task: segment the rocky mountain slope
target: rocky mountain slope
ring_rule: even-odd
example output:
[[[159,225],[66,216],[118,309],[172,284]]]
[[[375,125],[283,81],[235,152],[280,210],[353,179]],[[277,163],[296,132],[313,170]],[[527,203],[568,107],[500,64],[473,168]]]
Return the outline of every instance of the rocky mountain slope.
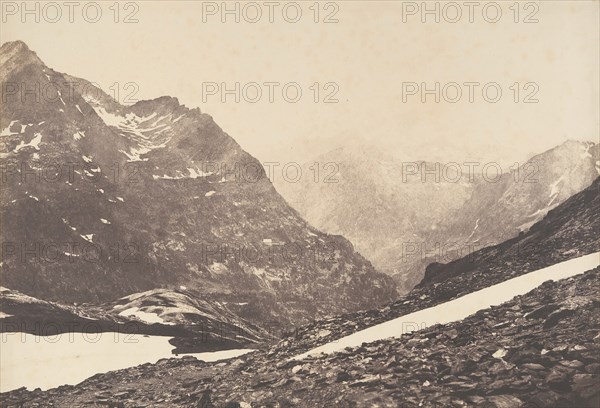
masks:
[[[303,353],[315,347],[335,340],[371,326],[400,317],[425,308],[431,307],[524,274],[570,259],[597,252],[600,247],[600,176],[590,186],[573,196],[549,212],[542,220],[535,224],[526,232],[517,237],[494,246],[487,247],[447,264],[430,264],[423,281],[408,294],[382,308],[356,312],[321,320],[302,327],[289,334],[280,344],[282,349],[297,354]]]
[[[281,178],[274,180],[277,188],[287,201],[303,215],[311,224],[324,231],[337,234],[342,232],[377,268],[391,275],[403,264],[402,253],[404,244],[411,242],[422,242],[431,228],[453,210],[458,210],[469,198],[471,187],[467,178],[460,174],[453,174],[460,179],[455,183],[435,182],[423,183],[420,177],[412,176],[403,180],[403,164],[375,148],[363,149],[344,147],[320,156],[302,166],[302,177],[297,183],[287,182]]]
[[[547,212],[586,187],[600,174],[600,145],[589,142],[568,141],[563,144],[533,157],[525,163],[508,169],[494,163],[480,163],[476,164],[412,162],[406,163],[376,149],[341,148],[323,155],[303,166],[303,177],[296,183],[287,182],[280,178],[275,180],[278,190],[311,224],[324,231],[344,235],[379,269],[394,276],[402,292],[407,292],[421,280],[426,266],[433,262],[448,262],[462,257],[476,249],[500,243],[517,235],[541,219]],[[319,179],[313,177],[317,168],[321,170]]]
[[[303,322],[322,315],[357,310],[390,301],[397,295],[392,279],[378,272],[343,237],[325,234],[309,226],[276,192],[259,162],[247,153],[206,114],[179,104],[176,98],[163,97],[125,107],[88,82],[50,69],[22,41],[3,44],[0,62],[0,81],[8,86],[1,112],[0,154],[3,165],[1,205],[3,248],[0,278],[5,287],[44,300],[102,304],[124,296],[156,289],[177,290],[182,287],[193,298],[245,303],[236,312],[241,316],[261,323],[272,320],[287,324]]]
[[[382,340],[321,357],[310,357],[300,361],[286,359],[272,351],[260,351],[218,364],[205,363],[192,358],[161,360],[155,365],[146,364],[133,368],[95,376],[75,386],[65,386],[45,391],[16,390],[0,396],[3,406],[35,407],[40,405],[61,407],[84,406],[139,407],[145,406],[164,407],[282,407],[286,406],[303,407],[330,406],[343,407],[453,407],[532,408],[597,407],[600,402],[598,379],[600,372],[600,318],[597,312],[600,301],[600,267],[581,275],[557,282],[550,281],[535,290],[492,309],[483,310],[460,322],[447,325],[438,325],[394,339]]]
[[[597,251],[600,238],[600,181],[599,177],[592,185],[561,204],[519,237],[479,251],[471,257],[433,267],[419,286],[402,299],[383,308],[329,318],[301,328],[274,345],[229,361],[212,364],[189,358],[164,360],[106,374],[99,374],[75,386],[65,386],[45,391],[15,390],[0,396],[3,405],[31,407],[46,404],[57,406],[196,406],[217,407],[286,406],[311,407],[315,406],[446,407],[596,407],[600,401],[600,390],[598,386],[600,323],[597,311],[599,306],[600,268],[557,282],[549,281],[532,291],[499,306],[482,310],[459,322],[427,327],[400,337],[380,340],[332,354],[293,359],[309,349],[378,323],[434,305],[548,265]]]

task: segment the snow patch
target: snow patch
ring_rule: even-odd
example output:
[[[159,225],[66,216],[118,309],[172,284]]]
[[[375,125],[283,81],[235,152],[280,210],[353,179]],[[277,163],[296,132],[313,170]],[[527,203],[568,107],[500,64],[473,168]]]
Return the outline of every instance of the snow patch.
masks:
[[[201,170],[191,168],[187,168],[190,174],[189,178],[195,179],[201,177],[205,177],[209,176],[213,174],[212,172],[206,172],[206,173]]]
[[[580,158],[584,159],[588,158],[592,158],[592,154],[589,151],[592,146],[594,146],[594,144],[592,143],[590,144],[586,144],[586,146],[581,146],[582,150],[582,153],[580,154]]]
[[[216,262],[213,262],[209,267],[209,269],[213,272],[218,274],[226,272],[229,269],[224,264]]]
[[[14,120],[12,121],[11,121],[7,128],[3,129],[1,133],[0,132],[0,136],[9,136],[19,134],[17,133],[12,133],[10,130],[10,129],[13,125],[13,124],[17,122],[18,121]]]
[[[189,175],[183,175],[183,173],[179,171],[176,172],[179,173],[175,176],[164,175],[162,176],[157,175],[153,175],[153,179],[157,180],[158,179],[178,180],[181,179],[196,179],[201,177],[205,177],[209,176],[213,174],[212,172],[206,172],[206,173],[201,170],[192,168],[187,168]]]
[[[77,141],[80,140],[85,137],[85,132],[83,131],[78,131],[73,135],[73,139]]]
[[[315,356],[324,353],[331,353],[340,351],[347,347],[356,347],[362,344],[388,338],[399,338],[404,334],[415,330],[414,325],[407,325],[406,322],[423,322],[420,328],[430,327],[436,324],[444,324],[459,321],[477,312],[506,302],[517,296],[525,294],[549,280],[557,280],[564,279],[581,274],[598,266],[600,252],[590,254],[561,262],[505,281],[471,293],[444,303],[408,314],[371,327],[313,349],[305,353],[291,358],[290,360],[301,360],[311,355]]]
[[[480,220],[479,217],[476,221],[474,228],[472,231],[472,232],[468,238],[467,239],[468,242],[473,236],[478,228],[478,225]]]
[[[59,96],[60,100],[64,107],[65,105],[66,107],[66,105],[62,97],[62,92],[61,94],[60,90],[57,90],[57,92]]]
[[[133,307],[123,311],[119,313],[119,316],[129,317],[133,316],[146,323],[152,324],[156,323],[165,324],[173,324],[175,323],[165,322],[159,315],[155,313],[150,313],[142,311],[137,307]]]
[[[97,104],[94,104],[94,110],[107,125],[116,128],[121,136],[124,136],[137,142],[137,146],[130,148],[130,151],[118,150],[127,156],[129,162],[147,161],[147,158],[141,158],[140,156],[149,152],[152,150],[165,147],[170,139],[164,139],[159,143],[150,137],[164,132],[169,129],[168,123],[158,124],[160,122],[171,118],[172,114],[162,116],[157,119],[148,127],[147,122],[156,117],[157,113],[155,112],[148,116],[141,117],[131,112],[124,115],[109,112],[103,107]]]
[[[36,133],[33,139],[28,143],[24,143],[22,140],[19,144],[14,150],[14,152],[18,152],[20,150],[26,147],[32,147],[37,150],[40,150],[39,145],[42,139],[42,134],[40,133]]]

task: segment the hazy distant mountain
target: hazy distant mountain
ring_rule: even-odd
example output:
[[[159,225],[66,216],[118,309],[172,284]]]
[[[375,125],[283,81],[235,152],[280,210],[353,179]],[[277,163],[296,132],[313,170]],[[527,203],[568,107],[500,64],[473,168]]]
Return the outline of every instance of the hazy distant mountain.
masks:
[[[484,173],[485,163],[469,165],[454,163],[403,162],[373,148],[341,148],[323,155],[303,166],[304,177],[297,183],[287,183],[282,180],[275,180],[278,191],[314,226],[326,232],[345,235],[378,269],[395,276],[402,291],[407,291],[420,281],[427,265],[432,262],[448,262],[482,247],[492,245],[517,235],[539,220],[550,210],[572,195],[588,186],[600,173],[600,145],[589,142],[568,141],[563,144],[532,158],[528,162],[510,169],[493,163],[488,164]],[[315,165],[322,168],[328,163],[330,183],[313,178]]]
[[[229,135],[222,131],[209,115],[179,104],[176,98],[163,97],[125,107],[86,81],[49,69],[23,42],[11,42],[1,46],[0,81],[6,85],[1,114],[1,156],[3,164],[1,203],[3,250],[1,273],[2,285],[41,299],[63,302],[106,302],[134,293],[157,289],[183,289],[193,297],[240,303],[238,314],[258,321],[300,322],[323,314],[350,311],[392,300],[396,294],[393,281],[373,268],[346,239],[319,232],[308,225],[276,192],[259,162],[243,150]]]

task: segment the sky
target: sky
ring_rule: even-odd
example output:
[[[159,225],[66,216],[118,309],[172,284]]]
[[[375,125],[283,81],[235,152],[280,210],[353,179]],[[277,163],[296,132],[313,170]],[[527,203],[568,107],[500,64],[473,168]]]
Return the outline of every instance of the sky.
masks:
[[[403,160],[519,162],[570,139],[597,141],[600,133],[599,104],[599,1],[481,2],[472,10],[462,2],[427,2],[433,13],[425,14],[421,2],[384,1],[292,2],[209,2],[197,1],[77,2],[71,16],[65,2],[27,2],[30,13],[24,13],[22,2],[2,1],[1,41],[24,40],[49,67],[96,83],[123,102],[155,98],[164,95],[174,96],[190,108],[198,107],[209,115],[246,150],[263,162],[306,162],[329,150],[344,146],[375,146]]]

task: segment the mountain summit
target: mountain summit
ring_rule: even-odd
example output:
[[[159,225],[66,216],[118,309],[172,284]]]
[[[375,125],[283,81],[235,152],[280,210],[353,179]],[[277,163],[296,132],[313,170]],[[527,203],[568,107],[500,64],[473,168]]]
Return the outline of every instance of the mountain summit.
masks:
[[[3,73],[15,68],[22,67],[32,63],[43,65],[43,63],[39,58],[35,52],[31,51],[25,43],[21,41],[14,41],[12,42],[8,42],[2,45],[1,49],[2,53],[0,55],[0,63],[3,67]]]
[[[162,97],[125,106],[85,80],[49,69],[22,41],[3,44],[0,75],[6,86],[0,121],[3,170],[1,199],[2,233],[6,240],[2,249],[1,280],[6,287],[40,299],[63,302],[112,302],[120,297],[159,288],[184,289],[194,297],[215,299],[237,304],[237,313],[256,322],[275,321],[284,324],[303,322],[321,315],[357,310],[392,300],[396,294],[393,281],[373,268],[344,237],[325,234],[309,226],[276,192],[258,161],[246,152],[205,113],[182,106],[175,98]]]

